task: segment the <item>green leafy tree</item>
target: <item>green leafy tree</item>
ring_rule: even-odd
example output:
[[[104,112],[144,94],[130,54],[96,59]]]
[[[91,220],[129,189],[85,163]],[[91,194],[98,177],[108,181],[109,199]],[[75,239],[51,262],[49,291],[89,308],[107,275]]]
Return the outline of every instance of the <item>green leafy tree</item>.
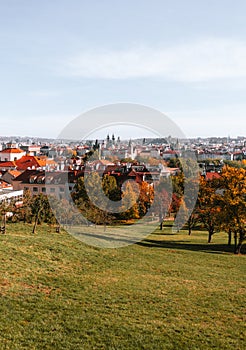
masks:
[[[18,209],[18,211],[19,219],[24,221],[24,223],[31,223],[32,219],[32,214],[31,205],[33,198],[31,193],[29,189],[28,189],[24,191],[23,200],[22,206]]]
[[[113,201],[117,201],[121,199],[121,192],[117,184],[115,177],[105,174],[102,180],[102,187],[105,194],[109,199]]]
[[[32,216],[34,219],[34,224],[32,232],[34,234],[36,233],[37,225],[42,223],[43,222],[50,222],[50,220],[53,220],[53,214],[51,210],[47,196],[42,194],[37,194],[39,195],[34,196],[31,204]]]
[[[93,172],[85,180],[83,177],[79,178],[74,190],[73,194],[73,198],[77,206],[85,218],[90,222],[97,224],[103,224],[106,228],[106,225],[112,223],[115,216],[108,210],[106,198],[111,201],[116,201],[120,199],[121,194],[116,182],[115,178],[113,176],[105,175],[102,179],[97,172]]]

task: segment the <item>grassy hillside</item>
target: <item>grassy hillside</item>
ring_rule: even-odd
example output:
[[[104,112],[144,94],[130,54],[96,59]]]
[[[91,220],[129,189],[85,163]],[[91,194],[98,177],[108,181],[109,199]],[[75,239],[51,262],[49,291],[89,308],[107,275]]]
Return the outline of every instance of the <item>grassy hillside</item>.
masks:
[[[245,304],[246,288],[245,284],[246,256],[236,256],[224,250],[225,237],[222,233],[214,236],[214,244],[206,245],[207,233],[196,232],[190,237],[184,232],[173,236],[167,228],[161,235],[153,234],[141,243],[118,249],[100,249],[87,246],[65,233],[58,234],[49,231],[48,227],[39,227],[37,235],[31,235],[31,226],[14,224],[8,226],[7,235],[0,235],[0,293],[1,297],[0,310],[1,314],[0,327],[0,349],[149,349],[245,349]]]

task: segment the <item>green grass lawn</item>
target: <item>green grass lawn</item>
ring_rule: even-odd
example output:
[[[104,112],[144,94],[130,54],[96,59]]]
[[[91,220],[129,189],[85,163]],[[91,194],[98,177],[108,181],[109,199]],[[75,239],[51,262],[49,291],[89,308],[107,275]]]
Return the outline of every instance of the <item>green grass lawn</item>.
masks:
[[[7,235],[0,235],[0,292],[1,298],[0,349],[122,349],[200,349],[245,349],[246,255],[234,256],[226,247],[226,235],[222,233],[213,236],[214,244],[207,245],[207,232],[194,232],[193,236],[188,236],[186,231],[173,235],[169,228],[151,235],[141,243],[117,249],[103,249],[87,246],[66,233],[56,234],[46,226],[39,227],[36,235],[31,235],[31,227],[27,225],[13,224],[8,226]]]

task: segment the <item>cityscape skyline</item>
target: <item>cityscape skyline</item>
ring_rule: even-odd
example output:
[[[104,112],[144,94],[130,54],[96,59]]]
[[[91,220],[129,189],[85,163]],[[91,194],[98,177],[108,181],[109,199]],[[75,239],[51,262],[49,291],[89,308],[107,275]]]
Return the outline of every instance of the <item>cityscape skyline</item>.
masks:
[[[92,140],[93,141],[97,141],[95,140],[102,141],[106,139],[109,134],[110,140],[114,134],[116,140],[119,137],[121,141],[152,139],[152,140],[160,138],[164,139],[168,139],[169,136],[173,139],[188,140],[197,140],[216,139],[220,140],[221,139],[233,140],[242,139],[246,139],[246,135],[236,135],[235,137],[230,135],[212,136],[206,136],[202,137],[202,136],[187,137],[181,138],[183,137],[177,137],[170,135],[165,135],[159,138],[158,135],[151,134],[145,134],[139,135],[135,137],[125,137],[124,134],[120,133],[114,129],[110,129],[110,131],[103,135],[103,131],[98,133],[93,133],[87,138],[70,139],[68,138],[56,138],[43,136],[27,135],[4,135],[6,136],[0,135],[0,142],[6,141],[7,142],[16,142],[37,141],[44,142],[44,140],[55,141],[59,142],[63,140],[68,142],[84,142]]]

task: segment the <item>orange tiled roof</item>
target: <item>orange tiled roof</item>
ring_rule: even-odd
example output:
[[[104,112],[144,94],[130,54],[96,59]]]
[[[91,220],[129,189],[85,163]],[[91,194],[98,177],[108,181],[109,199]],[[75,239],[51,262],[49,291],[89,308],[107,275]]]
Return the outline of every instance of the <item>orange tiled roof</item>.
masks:
[[[114,163],[107,160],[102,160],[104,159],[101,160],[98,162],[104,165],[114,165]]]
[[[1,180],[0,183],[0,188],[4,189],[8,189],[12,187],[12,185],[3,180]]]
[[[49,165],[56,165],[57,163],[52,159],[46,159],[46,164]]]
[[[25,170],[29,168],[33,168],[44,167],[46,164],[46,158],[44,158],[33,156],[22,156],[20,159],[15,161],[17,166],[17,169],[20,170]]]
[[[14,177],[15,177],[19,176],[22,172],[17,170],[9,170],[8,173]]]
[[[46,156],[39,157],[35,156],[34,158],[37,163],[38,163],[40,167],[42,167],[46,166],[47,163],[47,159],[48,160]]]
[[[45,156],[34,156],[26,155],[28,156],[23,156],[19,159],[15,161],[17,168],[17,170],[25,170],[29,168],[37,168],[44,167],[47,165],[54,165],[58,164],[54,161],[55,160],[49,159]]]

